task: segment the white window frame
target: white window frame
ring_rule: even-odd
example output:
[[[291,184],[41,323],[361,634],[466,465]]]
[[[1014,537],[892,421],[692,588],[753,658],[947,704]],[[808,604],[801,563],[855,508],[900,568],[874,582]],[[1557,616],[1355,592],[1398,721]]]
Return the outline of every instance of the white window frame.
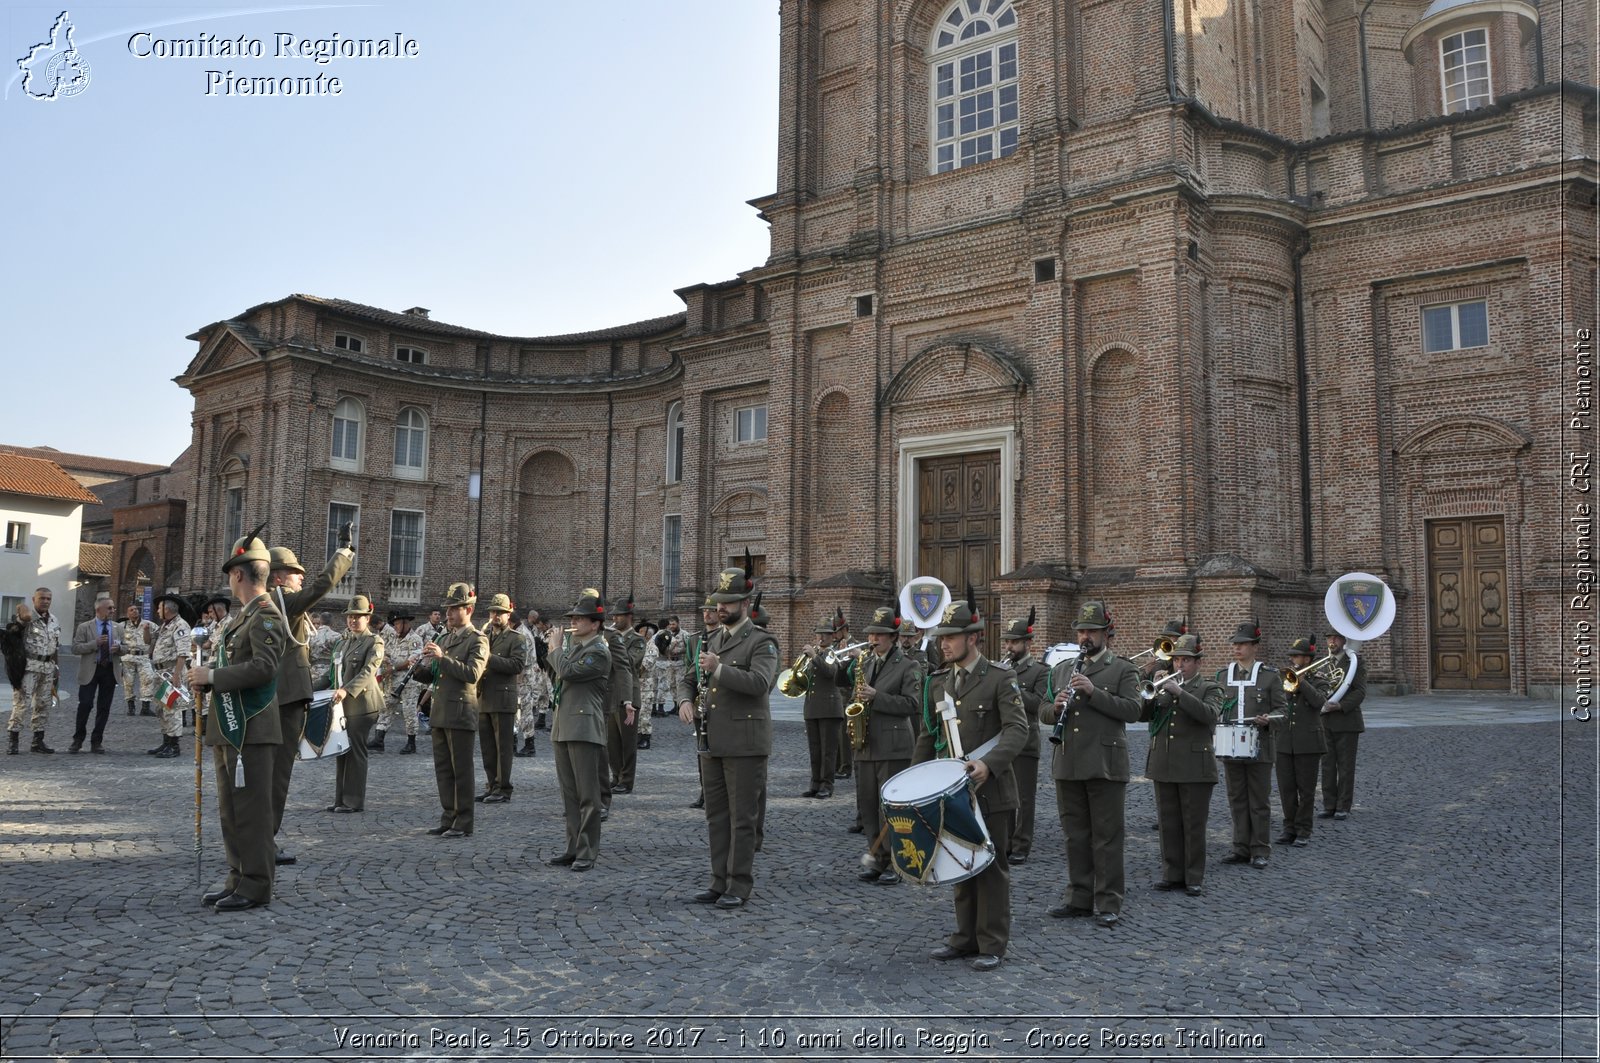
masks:
[[[1480,298],[1444,303],[1428,304],[1421,307],[1419,314],[1419,326],[1421,333],[1421,348],[1425,354],[1444,353],[1490,346],[1490,332],[1487,299]],[[1484,343],[1467,346],[1462,344],[1461,307],[1482,305],[1484,309]],[[1429,348],[1428,343],[1427,316],[1429,311],[1448,310],[1450,314],[1450,345],[1445,347]]]
[[[1494,103],[1492,55],[1489,30],[1487,26],[1472,26],[1459,29],[1439,39],[1439,51],[1442,111],[1446,114],[1460,113]],[[1478,96],[1470,94],[1470,85],[1480,79],[1467,77],[1466,72],[1471,66],[1465,60],[1465,52],[1476,45],[1466,43],[1466,37],[1473,33],[1482,34],[1484,92]],[[1463,63],[1455,69],[1462,75],[1463,98],[1455,103],[1451,100],[1452,89],[1448,56],[1463,53]],[[1446,47],[1453,41],[1460,41],[1456,48]]]
[[[231,550],[233,543],[243,536],[244,484],[224,485],[224,538]],[[237,500],[237,508],[233,505]]]
[[[365,411],[361,402],[353,397],[346,396],[341,398],[336,404],[331,421],[330,440],[330,467],[346,471],[359,472],[362,466],[362,458],[365,429]],[[342,431],[345,440],[348,444],[350,429],[355,431],[354,457],[347,457],[337,452]],[[342,410],[348,407],[356,413],[353,418],[339,416]],[[341,430],[341,421],[346,427]]]
[[[737,408],[734,412],[734,445],[739,446],[749,446],[765,443],[767,439],[768,421],[768,408],[765,402]],[[750,414],[751,434],[747,439],[742,436],[744,418],[745,414]],[[755,435],[755,422],[758,412],[760,421],[760,435]]]
[[[400,576],[421,579],[425,571],[426,555],[426,511],[396,508],[391,511],[390,529],[388,538],[387,571],[389,576]],[[395,563],[396,517],[401,514],[417,516],[417,525],[416,572],[397,572]]]
[[[685,428],[683,414],[683,403],[680,401],[669,404],[666,423],[666,457],[665,484],[679,484],[683,480]]]
[[[348,519],[354,526],[354,534],[359,535],[361,505],[357,502],[348,502],[330,498],[327,513],[327,547],[325,556],[331,558],[338,547],[338,530],[343,521],[335,521],[334,506],[342,507],[351,511]],[[337,597],[348,597],[353,593],[358,577],[361,555],[358,551],[345,578],[330,592]]]
[[[366,342],[363,338],[350,333],[336,332],[334,338],[334,348],[356,354],[361,354],[365,352]]]
[[[668,514],[663,517],[662,557],[662,571],[663,605],[668,608],[680,588],[682,572],[682,533],[683,527],[681,514]],[[676,548],[674,552],[672,530],[676,528]]]
[[[429,434],[429,419],[427,413],[418,406],[405,406],[400,409],[396,416],[392,453],[394,474],[397,478],[421,480],[426,477],[430,441]],[[414,433],[419,431],[422,437],[420,465],[413,465],[408,462],[403,464],[399,459],[400,432]],[[421,420],[421,428],[402,425],[401,420],[411,413]],[[408,445],[407,455],[408,459],[411,449]]]
[[[395,347],[394,357],[398,361],[425,366],[428,362],[429,350],[411,346],[406,343]]]
[[[8,521],[6,531],[5,550],[24,554],[28,551],[31,528],[30,522]]]
[[[929,172],[935,174],[1012,156],[1020,149],[1021,64],[1019,19],[1010,0],[956,0],[945,8],[930,34],[927,65],[929,154]],[[991,126],[972,129],[964,135],[961,125],[963,100],[978,101],[980,91],[992,94],[994,118]],[[987,55],[992,78],[985,86],[977,84],[978,70],[973,69],[974,86],[964,91],[961,86],[963,61]],[[951,96],[940,97],[941,67],[950,65]],[[1013,77],[1002,77],[1003,49],[1013,49]],[[951,106],[949,135],[941,135],[941,103]],[[981,157],[976,144],[983,135],[992,137],[988,158]],[[990,26],[986,31],[963,37],[980,24]],[[1007,108],[1016,109],[1009,122],[1001,118]],[[963,148],[971,144],[973,157],[964,159]],[[1009,88],[1014,98],[1008,102],[1003,99]],[[1009,25],[999,26],[998,21],[1009,16]],[[940,158],[943,148],[949,148],[949,158]]]

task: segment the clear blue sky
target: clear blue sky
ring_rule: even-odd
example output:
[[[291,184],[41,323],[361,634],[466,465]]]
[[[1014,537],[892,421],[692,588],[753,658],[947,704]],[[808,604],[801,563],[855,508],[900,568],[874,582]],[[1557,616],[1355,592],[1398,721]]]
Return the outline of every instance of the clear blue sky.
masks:
[[[195,348],[185,335],[258,303],[303,291],[396,309],[426,305],[436,320],[516,335],[556,334],[619,324],[681,310],[674,288],[727,278],[766,260],[769,232],[746,202],[775,188],[778,0],[589,0],[462,3],[388,2],[343,5],[101,3],[67,8],[90,83],[76,95],[43,102],[26,96],[17,62],[48,37],[62,6],[5,5],[0,142],[4,147],[3,361],[11,408],[0,441],[166,464],[188,444],[192,403],[173,380]],[[335,58],[327,63],[275,55],[279,32],[303,39],[410,37],[420,52],[415,58]],[[338,77],[341,95],[290,97],[207,96],[208,69],[249,77]],[[202,36],[260,39],[264,57],[138,58],[151,41]]]

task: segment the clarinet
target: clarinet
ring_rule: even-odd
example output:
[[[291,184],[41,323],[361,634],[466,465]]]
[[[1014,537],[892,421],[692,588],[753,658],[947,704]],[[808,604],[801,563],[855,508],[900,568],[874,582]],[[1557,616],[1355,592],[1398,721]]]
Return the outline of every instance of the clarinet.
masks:
[[[693,718],[693,726],[698,752],[710,753],[707,715],[709,688],[709,677],[700,672],[699,653],[704,651],[704,640],[696,647],[696,659],[695,663],[698,687]]]
[[[1061,745],[1064,739],[1065,724],[1067,716],[1067,707],[1077,702],[1082,693],[1075,691],[1072,698],[1065,704],[1060,707],[1057,720],[1049,737],[1050,742],[1055,745]],[[1075,660],[1072,674],[1076,675],[1084,672],[1085,655],[1081,653]]]

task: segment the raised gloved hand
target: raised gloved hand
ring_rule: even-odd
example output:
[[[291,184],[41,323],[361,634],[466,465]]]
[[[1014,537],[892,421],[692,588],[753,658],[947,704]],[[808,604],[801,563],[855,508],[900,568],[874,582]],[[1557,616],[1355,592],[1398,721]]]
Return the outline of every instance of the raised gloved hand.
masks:
[[[338,542],[340,548],[348,549],[354,552],[353,539],[353,522],[347,522],[340,527]]]

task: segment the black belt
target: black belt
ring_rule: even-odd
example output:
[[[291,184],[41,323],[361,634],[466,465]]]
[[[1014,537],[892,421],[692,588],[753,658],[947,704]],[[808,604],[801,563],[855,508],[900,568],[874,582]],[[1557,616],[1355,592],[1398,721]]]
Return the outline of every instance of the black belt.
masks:
[[[54,663],[57,659],[57,655],[54,654],[45,656],[29,654],[28,659],[34,661],[44,663]]]

